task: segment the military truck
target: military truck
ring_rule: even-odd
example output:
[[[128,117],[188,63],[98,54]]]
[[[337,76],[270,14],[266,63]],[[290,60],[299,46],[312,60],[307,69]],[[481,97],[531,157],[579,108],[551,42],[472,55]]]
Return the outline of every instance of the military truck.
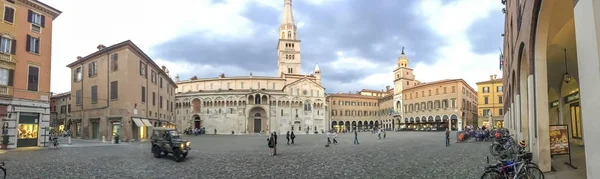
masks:
[[[151,139],[152,153],[155,158],[160,158],[169,154],[169,153],[173,154],[174,158],[176,162],[180,162],[184,160],[187,155],[189,150],[191,149],[190,145],[190,141],[181,139],[176,129],[167,128],[159,127],[155,127],[152,134]]]

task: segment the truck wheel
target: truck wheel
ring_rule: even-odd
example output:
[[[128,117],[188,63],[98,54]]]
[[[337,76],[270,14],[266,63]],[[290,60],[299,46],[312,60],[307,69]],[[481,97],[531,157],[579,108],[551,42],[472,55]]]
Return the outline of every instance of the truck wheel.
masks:
[[[153,146],[152,149],[153,156],[156,158],[161,158],[163,156],[162,153],[162,152],[158,146]]]
[[[182,149],[176,148],[174,149],[173,150],[173,155],[175,159],[176,162],[180,162],[184,160],[185,156],[184,156],[182,151],[180,150]]]

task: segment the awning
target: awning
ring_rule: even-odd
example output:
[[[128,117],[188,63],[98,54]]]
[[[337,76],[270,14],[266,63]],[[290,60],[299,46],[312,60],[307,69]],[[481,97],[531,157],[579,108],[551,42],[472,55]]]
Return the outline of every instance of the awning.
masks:
[[[140,118],[132,118],[132,119],[137,126],[140,127],[144,126],[144,125],[141,120]]]
[[[153,127],[152,123],[149,123],[151,122],[147,119],[142,119],[142,122],[148,127]]]

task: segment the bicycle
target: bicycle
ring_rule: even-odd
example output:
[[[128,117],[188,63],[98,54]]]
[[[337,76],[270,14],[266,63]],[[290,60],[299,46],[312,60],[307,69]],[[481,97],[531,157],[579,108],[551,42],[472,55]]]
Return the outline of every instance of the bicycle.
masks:
[[[485,168],[485,172],[481,177],[481,179],[488,179],[486,178],[496,179],[500,178],[511,179],[509,178],[516,179],[524,177],[529,179],[531,178],[540,179],[544,179],[544,175],[538,167],[532,165],[528,165],[525,161],[516,162],[514,163],[510,162],[500,162],[494,165],[490,165]],[[535,174],[536,172],[540,177],[531,176]]]
[[[0,170],[2,170],[3,176],[3,178],[1,179],[6,179],[6,174],[7,176],[6,169],[4,166],[6,164],[4,162],[0,162]]]

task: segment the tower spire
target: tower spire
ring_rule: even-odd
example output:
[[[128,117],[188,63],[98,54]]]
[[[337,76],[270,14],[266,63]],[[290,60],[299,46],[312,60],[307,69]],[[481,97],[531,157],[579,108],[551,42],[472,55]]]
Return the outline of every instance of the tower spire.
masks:
[[[284,4],[283,15],[281,23],[282,27],[284,25],[295,25],[294,20],[292,9],[292,0],[284,0]]]

